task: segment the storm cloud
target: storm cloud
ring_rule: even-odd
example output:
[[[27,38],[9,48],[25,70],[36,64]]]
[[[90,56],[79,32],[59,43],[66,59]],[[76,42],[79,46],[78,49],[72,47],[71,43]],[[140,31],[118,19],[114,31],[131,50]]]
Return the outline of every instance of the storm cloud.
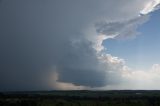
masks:
[[[118,84],[122,76],[120,73],[124,70],[125,64],[121,59],[102,53],[95,48],[98,36],[102,34],[106,36],[116,35],[116,37],[125,38],[135,35],[137,27],[145,22],[149,16],[139,16],[145,5],[149,0],[140,1],[138,0],[131,1],[123,0],[87,0],[83,1],[79,0],[75,1],[76,0],[2,0],[0,6],[0,46],[1,50],[0,57],[0,90],[27,90],[50,89],[55,89],[57,88],[55,83],[65,83],[72,84],[72,86],[97,87],[102,87],[111,84]],[[56,80],[52,82],[51,80],[55,72],[58,73]],[[107,38],[101,40],[102,43]]]

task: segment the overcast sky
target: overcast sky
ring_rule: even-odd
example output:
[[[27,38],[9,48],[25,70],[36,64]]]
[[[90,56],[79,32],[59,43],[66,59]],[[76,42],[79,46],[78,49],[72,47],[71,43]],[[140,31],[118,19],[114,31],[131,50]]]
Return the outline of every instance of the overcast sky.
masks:
[[[160,9],[159,11],[160,0],[91,0],[0,0],[0,50],[1,48],[0,57],[0,91],[17,90],[52,90],[56,89],[60,90],[93,89],[99,90],[118,89],[160,89],[158,83],[160,80],[160,63],[159,49],[160,34],[159,29]]]

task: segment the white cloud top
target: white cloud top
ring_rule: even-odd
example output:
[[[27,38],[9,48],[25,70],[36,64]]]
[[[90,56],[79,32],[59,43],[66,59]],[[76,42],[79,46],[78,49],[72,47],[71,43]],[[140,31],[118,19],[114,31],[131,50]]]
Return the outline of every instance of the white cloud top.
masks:
[[[160,0],[149,0],[151,1],[147,2],[143,10],[140,11],[141,14],[145,15],[158,9],[160,4]]]

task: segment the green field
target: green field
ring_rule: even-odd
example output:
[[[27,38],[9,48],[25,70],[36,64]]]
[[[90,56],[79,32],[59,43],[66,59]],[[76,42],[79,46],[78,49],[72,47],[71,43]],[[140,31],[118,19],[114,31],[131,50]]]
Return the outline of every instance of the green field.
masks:
[[[50,91],[22,92],[6,92],[0,93],[0,106],[160,106],[160,91],[142,91],[134,90],[132,91],[128,90],[125,90],[121,91]]]

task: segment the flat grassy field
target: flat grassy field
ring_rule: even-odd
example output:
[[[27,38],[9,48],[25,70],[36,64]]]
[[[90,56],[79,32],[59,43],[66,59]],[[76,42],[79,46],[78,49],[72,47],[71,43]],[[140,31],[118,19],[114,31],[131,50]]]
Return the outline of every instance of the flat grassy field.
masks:
[[[160,91],[152,91],[134,90],[130,91],[132,90],[108,91],[89,91],[86,90],[82,91],[43,91],[23,92],[4,92],[0,93],[0,106],[160,106]]]

